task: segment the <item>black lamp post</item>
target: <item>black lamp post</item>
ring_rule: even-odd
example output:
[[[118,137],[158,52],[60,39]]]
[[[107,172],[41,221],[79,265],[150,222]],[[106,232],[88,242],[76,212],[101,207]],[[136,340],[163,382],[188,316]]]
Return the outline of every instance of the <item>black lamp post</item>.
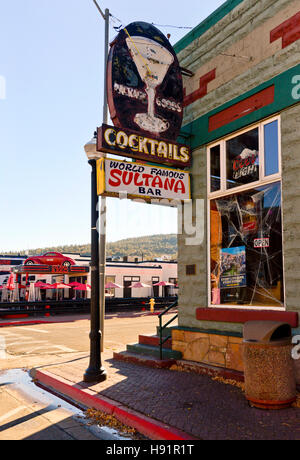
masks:
[[[94,138],[88,143],[84,147],[90,164],[92,168],[91,177],[91,285],[92,289],[91,296],[90,349],[90,361],[89,366],[84,375],[84,382],[101,382],[106,380],[107,376],[106,372],[101,363],[101,352],[104,348],[103,341],[104,325],[105,303],[105,256],[106,234],[102,231],[99,239],[99,232],[97,227],[99,216],[97,188],[97,166],[96,161],[104,154],[99,154],[96,147],[97,139],[97,133],[95,133]],[[110,14],[108,8],[103,12],[96,0],[93,0],[105,23],[104,58],[104,87],[103,110],[103,123],[107,123],[108,114],[107,101],[107,93],[106,72],[108,55],[109,35],[109,22]],[[105,209],[106,198],[101,196],[101,204]]]
[[[90,333],[90,361],[89,366],[86,370],[83,378],[85,382],[91,383],[93,382],[98,383],[106,380],[107,376],[105,369],[102,367],[101,358],[101,342],[100,319],[99,285],[99,234],[97,226],[99,217],[97,187],[97,181],[96,162],[99,157],[99,154],[96,150],[96,138],[93,138],[90,142],[85,145],[85,151],[92,169],[91,174],[91,310]]]

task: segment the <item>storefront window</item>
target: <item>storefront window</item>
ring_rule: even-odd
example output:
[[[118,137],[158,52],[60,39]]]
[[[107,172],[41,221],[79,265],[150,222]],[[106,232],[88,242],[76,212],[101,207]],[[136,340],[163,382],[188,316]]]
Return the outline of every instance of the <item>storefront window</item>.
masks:
[[[275,174],[279,172],[278,149],[279,144],[278,139],[278,121],[276,120],[270,123],[269,123],[264,126],[264,140],[265,162],[265,176],[269,176]]]
[[[223,140],[208,149],[208,160],[210,173],[209,182],[209,194],[217,195],[218,193],[240,188],[244,188],[249,185],[264,181],[277,180],[276,176],[280,177],[280,145],[279,136],[280,130],[279,117],[266,121],[253,128],[236,135]]]
[[[211,273],[212,292],[211,304],[217,304],[279,306],[283,306],[283,267],[281,221],[281,183],[274,183],[269,185],[253,189],[248,191],[211,201]]]
[[[211,166],[210,164],[211,172],[211,192],[215,191],[220,190],[221,186],[221,180],[220,159],[220,145],[211,148],[210,154],[211,162]]]
[[[226,142],[226,157],[227,179],[227,189],[229,189],[242,185],[257,181],[259,178],[259,139],[258,128],[256,128],[233,138]]]
[[[280,163],[279,129],[279,118],[261,123],[252,129],[223,140],[208,150],[211,159],[210,168],[211,175],[209,189],[210,211],[210,247],[211,305],[280,307],[284,307],[283,261],[282,240]],[[212,168],[212,155],[217,151],[215,147],[219,147],[219,170]],[[220,188],[215,188],[216,171],[219,171]]]
[[[108,288],[110,289],[105,289],[105,296],[108,297],[115,297],[115,289],[113,288]],[[105,276],[105,285],[107,285],[109,283],[114,283],[115,285],[116,281],[115,282],[116,277],[114,276]]]

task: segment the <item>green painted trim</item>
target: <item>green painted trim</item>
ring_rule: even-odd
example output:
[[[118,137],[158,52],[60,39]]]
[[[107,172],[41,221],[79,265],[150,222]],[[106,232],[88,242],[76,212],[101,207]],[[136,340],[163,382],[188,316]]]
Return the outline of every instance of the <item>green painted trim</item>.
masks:
[[[216,10],[197,26],[186,35],[174,45],[174,49],[177,54],[184,49],[189,45],[196,39],[198,38],[222,19],[228,14],[237,6],[245,0],[228,0]]]
[[[190,332],[209,334],[232,337],[243,338],[243,333],[235,331],[225,331],[213,329],[196,328],[190,327],[175,326],[170,329],[175,330],[180,330]],[[300,335],[300,327],[296,328],[292,328],[292,336]],[[225,323],[220,323],[223,324],[227,324]]]
[[[243,337],[242,333],[241,333],[234,331],[224,331],[211,329],[195,328],[187,327],[183,327],[177,326],[179,327],[173,327],[172,330],[181,330],[189,332],[201,333],[217,335],[225,336],[242,338]]]
[[[292,88],[293,90],[292,80],[293,76],[300,75],[300,64],[265,82],[257,87],[238,97],[222,105],[210,112],[188,124],[182,128],[185,133],[189,132],[191,136],[190,141],[191,148],[195,149],[212,142],[231,133],[281,111],[288,107],[300,102],[300,100],[295,100],[292,96]],[[249,97],[273,85],[275,86],[274,102],[243,117],[211,132],[208,131],[209,125],[209,118],[214,115]]]

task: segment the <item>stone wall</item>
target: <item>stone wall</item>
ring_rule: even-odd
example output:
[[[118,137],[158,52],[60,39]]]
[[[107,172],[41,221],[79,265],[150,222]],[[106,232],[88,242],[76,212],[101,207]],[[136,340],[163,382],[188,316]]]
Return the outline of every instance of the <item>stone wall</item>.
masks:
[[[293,25],[300,12],[300,0],[245,0],[228,14],[178,54],[181,65],[194,72],[194,77],[184,77],[186,100],[184,126],[213,110],[256,87],[268,80],[299,64],[300,50],[300,33],[293,29]],[[298,299],[300,298],[300,269],[297,264],[300,253],[299,229],[300,219],[300,182],[296,180],[300,167],[299,153],[300,149],[299,123],[300,119],[300,103],[282,113],[283,195],[284,252],[287,309],[300,310]],[[178,239],[178,270],[180,287],[179,294],[179,326],[242,332],[242,326],[238,324],[218,323],[206,323],[195,320],[195,311],[197,307],[204,307],[208,305],[207,242],[207,224],[205,215],[204,230],[204,238],[202,244],[186,245],[188,236],[183,232]],[[193,150],[192,183],[193,200],[201,199],[205,200],[205,209],[207,214],[207,171],[206,146],[202,145]],[[186,275],[186,265],[196,264],[196,275]],[[292,38],[288,40],[280,28],[284,23]],[[192,219],[196,220],[196,212]]]
[[[220,335],[190,331],[181,329],[174,329],[172,332],[172,349],[182,352],[182,360],[193,361],[243,372],[243,355],[242,338],[228,335]]]
[[[289,45],[283,47],[282,37],[271,42],[271,31],[286,20],[292,17],[300,11],[299,0],[245,0],[240,5],[185,49],[178,54],[181,66],[189,69],[195,74],[192,78],[184,77],[184,84],[187,97],[199,88],[199,79],[215,69],[215,78],[208,82],[207,89],[203,87],[197,99],[186,107],[183,125],[187,124],[206,113],[233,99],[299,63],[300,47],[300,37],[294,34],[295,40]]]
[[[282,112],[281,117],[282,153],[282,182],[283,204],[283,237],[284,257],[285,279],[285,294],[287,309],[300,312],[300,267],[299,263],[300,257],[300,157],[300,103],[291,108]]]
[[[183,231],[178,238],[178,245],[179,249],[178,256],[178,277],[180,281],[179,298],[180,311],[179,316],[179,324],[198,327],[200,323],[196,320],[195,311],[199,305],[207,305],[207,243],[206,220],[206,212],[207,204],[205,191],[206,189],[206,149],[203,148],[193,152],[192,181],[192,194],[194,202],[193,211],[193,225],[196,226],[196,219],[195,200],[204,200],[204,206],[205,212],[204,219],[201,223],[204,230],[204,237],[201,244],[189,244],[190,235],[186,234],[183,227]],[[186,267],[189,265],[196,265],[195,275],[186,275]]]

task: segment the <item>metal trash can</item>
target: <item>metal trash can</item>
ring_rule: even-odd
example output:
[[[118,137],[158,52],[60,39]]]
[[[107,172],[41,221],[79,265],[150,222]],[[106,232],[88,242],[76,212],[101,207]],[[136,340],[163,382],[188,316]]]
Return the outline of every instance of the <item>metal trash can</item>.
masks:
[[[296,399],[296,382],[294,365],[291,353],[292,347],[292,339],[291,326],[287,323],[271,321],[250,321],[244,324],[243,335],[243,346],[245,389],[246,397],[251,406],[267,409],[277,409],[289,407]]]

